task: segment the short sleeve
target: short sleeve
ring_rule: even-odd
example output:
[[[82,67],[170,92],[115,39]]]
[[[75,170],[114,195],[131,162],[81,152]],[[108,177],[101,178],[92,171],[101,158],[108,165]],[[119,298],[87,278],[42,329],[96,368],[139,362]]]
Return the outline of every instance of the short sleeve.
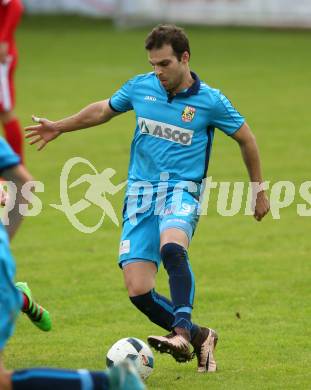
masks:
[[[215,103],[212,111],[211,124],[215,127],[219,129],[228,135],[231,135],[237,131],[242,126],[245,121],[245,119],[233,106],[229,99],[218,90],[215,93]]]
[[[113,110],[117,112],[125,112],[133,109],[132,100],[132,91],[134,83],[134,79],[130,79],[132,80],[127,81],[120,89],[113,94],[109,101],[109,104],[112,109]]]
[[[19,164],[20,163],[20,159],[18,155],[14,152],[5,140],[1,137],[0,138],[0,171],[4,171],[6,169]]]

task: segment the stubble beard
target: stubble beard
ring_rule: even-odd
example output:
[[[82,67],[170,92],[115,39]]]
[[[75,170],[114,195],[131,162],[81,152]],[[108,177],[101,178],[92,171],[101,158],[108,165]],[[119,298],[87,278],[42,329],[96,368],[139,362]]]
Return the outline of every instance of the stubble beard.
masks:
[[[183,79],[182,75],[180,75],[176,81],[172,83],[174,84],[171,86],[168,85],[167,92],[168,90],[169,94],[176,94],[176,92],[182,83]]]

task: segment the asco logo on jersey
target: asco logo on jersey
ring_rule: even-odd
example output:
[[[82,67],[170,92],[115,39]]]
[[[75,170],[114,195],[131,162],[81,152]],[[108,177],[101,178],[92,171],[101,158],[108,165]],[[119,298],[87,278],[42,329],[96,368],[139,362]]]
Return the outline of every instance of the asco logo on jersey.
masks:
[[[193,134],[193,130],[186,129],[169,124],[157,121],[154,121],[146,118],[138,117],[138,125],[140,129],[140,134],[148,135],[166,140],[172,142],[178,143],[185,146],[191,145],[192,141]]]
[[[193,120],[195,113],[196,109],[195,108],[190,106],[186,106],[182,113],[182,120],[185,122],[191,122]]]

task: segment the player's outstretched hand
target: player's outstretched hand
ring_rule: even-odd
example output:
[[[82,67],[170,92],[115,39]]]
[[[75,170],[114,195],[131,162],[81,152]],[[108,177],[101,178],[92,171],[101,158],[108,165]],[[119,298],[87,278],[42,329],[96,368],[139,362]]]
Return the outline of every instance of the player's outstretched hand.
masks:
[[[262,191],[257,194],[255,209],[254,213],[254,217],[257,221],[261,221],[264,216],[269,212],[270,208],[269,200],[268,199],[264,191]]]
[[[55,122],[43,118],[39,118],[33,115],[32,120],[36,123],[38,123],[38,125],[29,126],[24,129],[28,132],[25,137],[30,139],[29,145],[35,144],[39,142],[38,151],[42,150],[46,145],[49,142],[56,138],[60,135],[60,131],[56,127]]]

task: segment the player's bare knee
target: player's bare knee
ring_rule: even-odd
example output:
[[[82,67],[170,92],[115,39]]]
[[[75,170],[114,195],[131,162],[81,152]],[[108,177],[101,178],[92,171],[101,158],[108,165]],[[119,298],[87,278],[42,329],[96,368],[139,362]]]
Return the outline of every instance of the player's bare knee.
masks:
[[[140,295],[145,294],[154,288],[155,284],[155,276],[157,271],[156,267],[153,263],[149,262],[135,262],[127,265],[123,267],[123,270],[125,285],[128,291],[128,295],[131,297]]]
[[[152,289],[148,286],[144,285],[142,286],[141,284],[134,281],[130,281],[130,282],[126,284],[126,289],[127,287],[129,297],[133,297],[145,294],[151,290]]]
[[[174,228],[170,228],[162,232],[160,239],[160,251],[166,244],[170,244],[172,243],[177,244],[187,249],[189,244],[189,240],[187,234],[183,231],[179,229]]]
[[[125,274],[125,285],[127,289],[129,297],[133,297],[145,294],[154,288],[154,281],[147,278],[144,280],[136,275],[132,274]]]

